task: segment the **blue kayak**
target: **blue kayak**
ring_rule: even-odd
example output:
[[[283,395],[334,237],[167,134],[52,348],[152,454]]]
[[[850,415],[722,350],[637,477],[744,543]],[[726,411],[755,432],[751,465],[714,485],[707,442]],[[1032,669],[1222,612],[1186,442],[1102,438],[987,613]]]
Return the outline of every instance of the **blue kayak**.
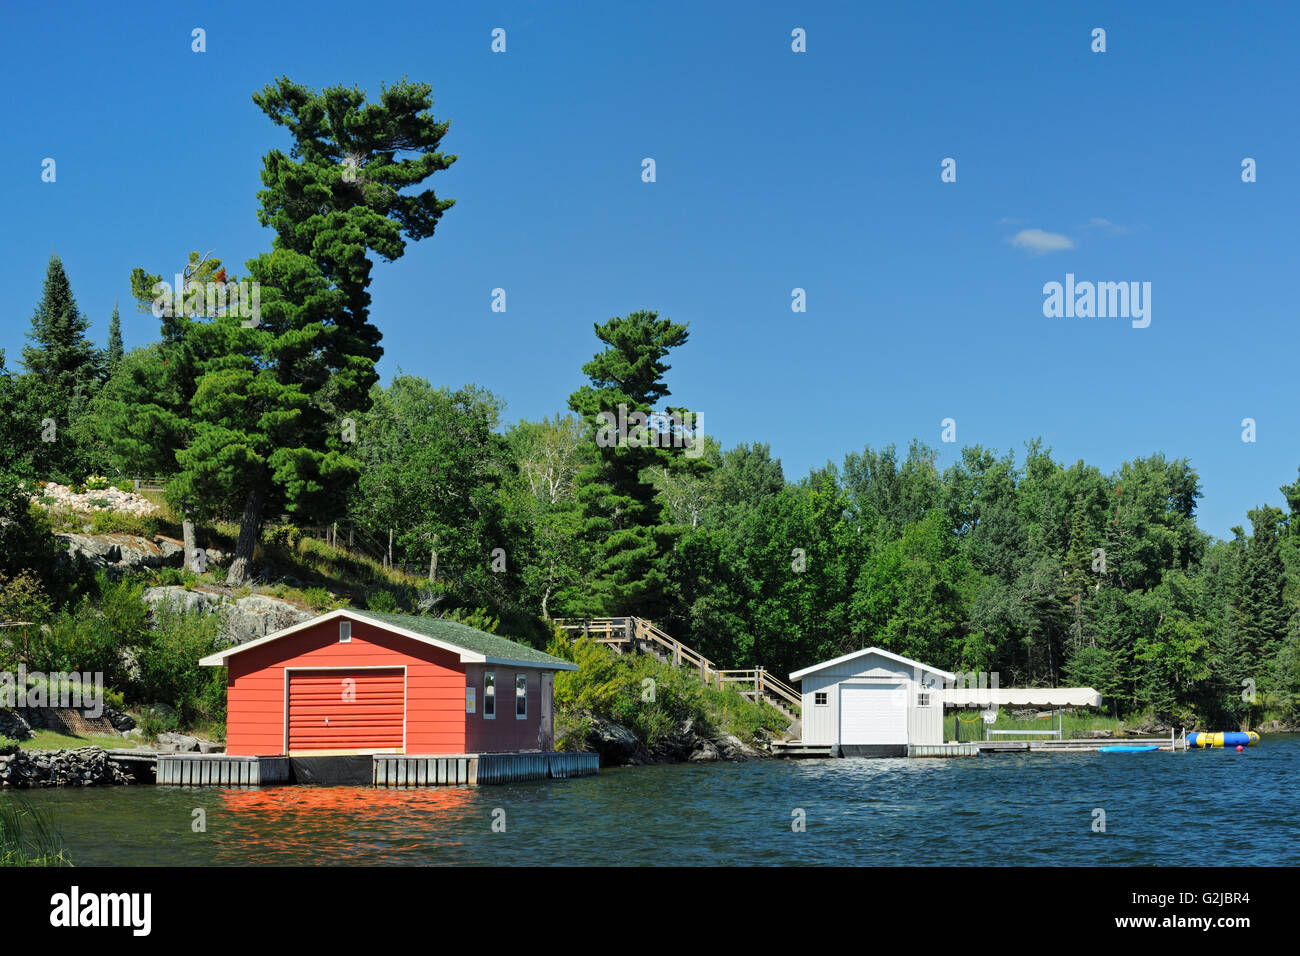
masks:
[[[1098,753],[1133,753],[1155,751],[1160,748],[1156,745],[1145,745],[1141,746],[1125,745],[1113,745],[1099,748]]]

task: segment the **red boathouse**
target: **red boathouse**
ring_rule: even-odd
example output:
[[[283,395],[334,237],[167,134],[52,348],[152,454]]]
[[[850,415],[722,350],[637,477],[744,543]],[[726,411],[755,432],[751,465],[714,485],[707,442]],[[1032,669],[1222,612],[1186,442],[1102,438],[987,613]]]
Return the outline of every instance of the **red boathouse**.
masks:
[[[368,754],[441,754],[553,751],[553,680],[555,671],[578,669],[576,665],[513,641],[453,621],[347,608],[336,611],[202,658],[201,665],[227,667],[227,754],[235,756],[314,756]]]

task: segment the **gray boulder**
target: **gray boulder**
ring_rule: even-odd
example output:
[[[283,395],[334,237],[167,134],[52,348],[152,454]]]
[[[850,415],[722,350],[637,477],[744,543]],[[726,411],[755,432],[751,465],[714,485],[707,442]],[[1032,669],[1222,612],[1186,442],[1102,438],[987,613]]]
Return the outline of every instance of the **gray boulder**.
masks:
[[[691,762],[711,762],[721,760],[721,754],[717,746],[711,741],[707,739],[700,739],[695,748],[690,754],[688,758]]]
[[[759,751],[745,743],[736,736],[729,734],[725,734],[712,741],[721,758],[727,760],[749,760],[763,756]]]
[[[168,604],[184,613],[212,613],[219,610],[225,613],[222,634],[226,644],[242,644],[315,617],[314,613],[282,600],[257,594],[236,598],[229,594],[199,589],[188,590],[180,586],[152,587],[144,591],[143,600],[154,606]]]
[[[119,732],[129,731],[135,727],[135,720],[131,715],[110,706],[105,705],[103,709],[103,714],[110,722],[115,730]]]
[[[158,749],[163,752],[200,752],[200,741],[195,737],[179,733],[165,732],[157,735]]]

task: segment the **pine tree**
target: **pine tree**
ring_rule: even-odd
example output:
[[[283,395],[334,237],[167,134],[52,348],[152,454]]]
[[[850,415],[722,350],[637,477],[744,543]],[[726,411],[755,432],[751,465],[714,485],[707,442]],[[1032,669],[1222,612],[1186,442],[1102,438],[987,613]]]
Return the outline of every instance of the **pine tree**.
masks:
[[[683,457],[654,437],[663,433],[651,426],[644,434],[650,441],[638,440],[630,421],[636,412],[649,416],[657,403],[671,394],[662,379],[670,367],[663,361],[669,350],[687,342],[687,327],[645,310],[595,326],[596,336],[608,346],[582,368],[592,381],[569,396],[569,407],[589,424],[599,449],[599,459],[578,474],[577,497],[584,510],[584,534],[596,551],[592,600],[606,613],[660,617],[667,608],[668,558],[675,532],[662,524],[656,488],[643,472],[649,467]],[[628,423],[625,433],[610,441],[608,422],[612,419]]]
[[[405,193],[455,161],[436,149],[449,124],[433,119],[431,86],[404,81],[381,89],[377,102],[367,104],[364,90],[339,86],[316,92],[282,78],[253,97],[259,107],[294,138],[290,154],[275,149],[265,157],[259,219],[276,230],[273,251],[249,262],[250,279],[261,287],[261,320],[250,327],[228,315],[194,329],[214,358],[205,363],[192,400],[194,437],[178,454],[178,490],[195,501],[238,502],[240,529],[227,581],[234,586],[247,581],[264,511],[287,513],[299,520],[327,520],[343,513],[362,466],[349,446],[344,418],[366,410],[381,351],[379,330],[369,322],[370,251],[392,262],[404,254],[406,241],[429,237],[452,200],[439,199],[431,189]]]

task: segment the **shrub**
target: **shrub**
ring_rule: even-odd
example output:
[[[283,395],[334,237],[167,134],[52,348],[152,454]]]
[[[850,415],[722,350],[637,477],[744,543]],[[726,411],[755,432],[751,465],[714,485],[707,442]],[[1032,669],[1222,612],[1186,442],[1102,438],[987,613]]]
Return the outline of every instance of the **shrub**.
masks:
[[[323,612],[333,609],[336,605],[336,597],[323,587],[310,587],[303,592],[303,601],[316,612]]]
[[[26,664],[33,670],[49,673],[78,671],[103,672],[106,683],[118,683],[125,678],[118,637],[105,624],[103,616],[88,597],[84,597],[75,605],[59,612],[51,619],[49,627],[31,636]]]
[[[603,646],[583,636],[570,644],[560,637],[548,649],[579,664],[579,670],[556,673],[554,687],[556,708],[567,711],[588,710],[622,724],[651,746],[662,741],[686,719],[693,720],[699,729],[707,731],[711,726],[705,702],[705,688],[694,676],[649,656],[639,655],[616,656]]]
[[[109,479],[103,476],[92,475],[86,478],[84,487],[89,490],[104,490],[110,487],[110,483]]]
[[[496,633],[499,626],[499,619],[491,615],[486,608],[452,608],[440,615],[446,619],[453,620],[471,627],[491,633]]]
[[[368,593],[366,599],[367,606],[370,610],[393,613],[399,612],[399,605],[396,597],[391,591],[383,589],[377,589]]]
[[[159,531],[159,519],[155,516],[144,516],[116,511],[108,508],[108,502],[103,499],[93,499],[92,503],[97,501],[102,502],[100,509],[91,512],[86,517],[92,534],[128,534],[151,538]]]
[[[162,712],[152,707],[148,707],[140,714],[139,728],[145,737],[152,740],[156,739],[160,733],[176,731],[178,725],[178,720],[176,715]]]
[[[183,569],[172,567],[164,567],[153,571],[151,577],[152,583],[156,586],[177,586],[181,584],[183,580]]]
[[[207,668],[199,665],[199,659],[216,650],[224,616],[222,612],[195,614],[186,614],[167,604],[156,608],[154,629],[150,631],[136,656],[138,669],[137,687],[139,699],[164,702],[174,707],[181,721],[187,726],[200,719],[225,719],[225,671],[221,668]]]

